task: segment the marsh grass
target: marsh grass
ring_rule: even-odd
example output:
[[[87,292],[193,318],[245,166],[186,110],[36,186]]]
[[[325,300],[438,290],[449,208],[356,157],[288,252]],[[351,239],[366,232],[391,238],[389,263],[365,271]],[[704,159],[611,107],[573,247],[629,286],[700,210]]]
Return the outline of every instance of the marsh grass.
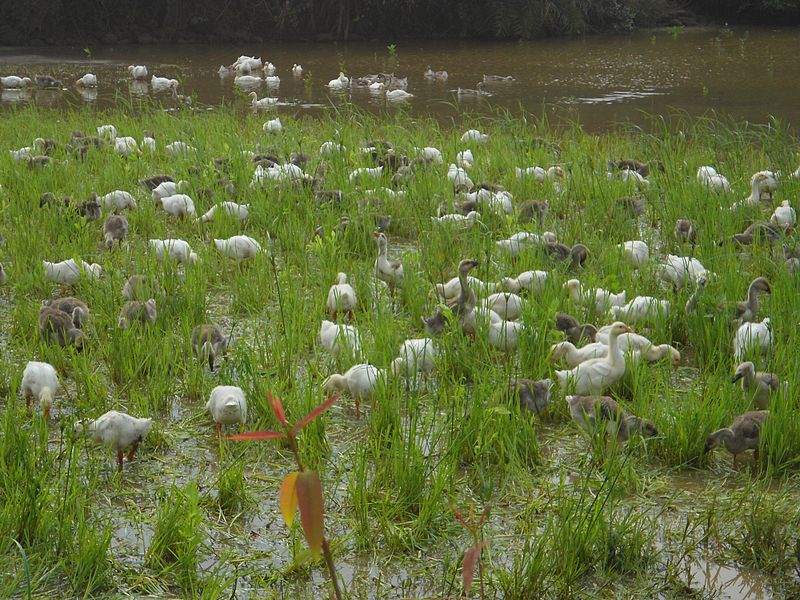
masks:
[[[797,303],[800,281],[784,269],[778,247],[736,248],[730,237],[760,216],[759,209],[725,210],[748,193],[750,174],[768,166],[790,173],[796,166],[797,139],[778,121],[762,127],[716,118],[676,118],[589,136],[577,124],[557,127],[540,117],[465,117],[457,130],[400,112],[375,118],[345,104],[329,116],[314,120],[281,115],[285,131],[270,137],[261,133],[262,118],[225,108],[212,112],[169,113],[139,104],[128,109],[53,113],[31,107],[5,113],[0,146],[19,149],[41,134],[63,143],[54,153],[68,164],[32,171],[0,151],[0,229],[7,241],[0,254],[10,281],[0,292],[0,391],[5,399],[0,429],[0,570],[17,574],[0,584],[2,596],[54,596],[104,597],[118,590],[190,597],[230,597],[234,584],[246,594],[314,596],[324,592],[297,525],[285,545],[274,498],[290,450],[276,443],[236,446],[214,439],[204,403],[215,384],[239,385],[247,394],[249,429],[277,429],[266,392],[281,395],[290,422],[320,403],[323,378],[362,360],[387,368],[404,339],[425,336],[420,318],[434,311],[433,284],[449,281],[462,257],[481,261],[474,275],[488,282],[531,269],[548,269],[551,277],[540,293],[526,294],[518,352],[508,356],[460,332],[454,323],[436,340],[439,354],[433,375],[408,379],[386,378],[359,420],[347,396],[301,432],[304,462],[321,474],[326,496],[326,524],[335,534],[337,564],[351,566],[345,585],[353,596],[444,596],[457,594],[461,541],[449,507],[494,502],[484,533],[493,542],[483,556],[488,596],[574,598],[581,591],[646,598],[663,589],[679,595],[687,588],[685,565],[701,556],[768,574],[773,593],[791,592],[799,511],[787,498],[796,496],[800,430],[797,418]],[[672,342],[684,357],[677,371],[666,362],[637,365],[611,393],[626,410],[652,420],[660,433],[652,440],[635,436],[624,448],[576,430],[559,390],[541,416],[528,415],[506,392],[511,377],[552,378],[548,348],[562,339],[552,323],[558,309],[602,326],[606,319],[572,302],[562,284],[572,276],[589,285],[670,299],[671,315],[634,328],[657,343]],[[388,175],[355,187],[347,174],[372,162],[358,151],[367,140],[391,140],[400,152],[433,144],[450,159],[468,146],[477,154],[471,178],[504,184],[517,203],[548,198],[551,207],[543,224],[520,227],[513,218],[481,209],[481,222],[466,231],[432,225],[437,205],[453,198],[441,167],[419,169],[402,198],[366,190],[392,186]],[[787,393],[774,396],[758,463],[733,470],[724,450],[702,455],[706,437],[752,405],[733,383],[733,314],[718,305],[743,299],[749,282],[759,274],[771,280],[772,296],[763,296],[760,316],[771,316],[776,342],[772,352],[754,357],[759,370],[774,371],[789,383]],[[309,189],[291,186],[251,188],[252,167],[242,150],[310,154],[309,174],[318,163],[317,148],[325,140],[337,140],[348,150],[330,158],[325,189],[345,191],[341,204],[319,204]],[[71,439],[73,421],[97,416],[112,408],[156,419],[156,426],[123,474],[116,475],[108,452]],[[360,299],[353,321],[363,338],[363,356],[331,359],[316,341],[327,292],[338,271],[346,272]],[[88,223],[71,209],[39,208],[39,196],[47,190],[79,201],[117,189],[134,192],[140,207],[127,213],[132,233],[122,247],[107,251],[101,244],[102,221]],[[225,198],[251,204],[250,218],[243,224],[219,213],[212,223],[174,220],[158,210],[136,181],[159,172],[189,181],[199,215]],[[691,315],[682,310],[692,291],[661,284],[653,264],[634,270],[615,246],[630,239],[645,239],[653,256],[693,254],[715,273]],[[74,128],[90,132],[107,121],[129,136],[155,129],[159,146],[182,139],[198,150],[172,158],[162,151],[126,158],[94,149],[80,162],[62,148]],[[70,293],[89,304],[88,343],[82,354],[43,343],[36,332],[40,301]],[[557,232],[560,242],[587,244],[591,256],[580,272],[551,262],[534,248],[512,259],[493,244],[521,229]],[[65,387],[48,425],[36,409],[29,418],[19,397],[21,373],[27,359],[53,363]],[[659,159],[666,171],[652,173],[643,216],[627,215],[614,201],[635,191],[626,182],[605,179],[607,158]],[[118,329],[122,285],[133,273],[151,277],[159,316],[153,325]],[[391,215],[389,254],[404,262],[405,284],[393,299],[375,277],[377,216]],[[71,258],[103,263],[104,277],[64,290],[45,282],[40,261]],[[189,338],[194,325],[216,322],[235,343],[213,372],[192,356]],[[216,251],[212,240],[240,233],[255,237],[267,251],[242,269]],[[196,266],[157,262],[145,243],[150,238],[185,238],[200,257]],[[514,167],[559,164],[568,172],[562,188],[514,177]],[[694,172],[709,163],[731,178],[732,193],[712,195],[696,183]],[[694,248],[673,239],[674,221],[684,217],[695,220],[700,236]],[[229,157],[226,175],[238,190],[234,199],[218,184],[212,158]],[[460,143],[460,131],[474,126],[491,134],[487,146]],[[785,178],[774,201],[797,196],[800,182]],[[343,237],[334,232],[343,214],[352,220]]]

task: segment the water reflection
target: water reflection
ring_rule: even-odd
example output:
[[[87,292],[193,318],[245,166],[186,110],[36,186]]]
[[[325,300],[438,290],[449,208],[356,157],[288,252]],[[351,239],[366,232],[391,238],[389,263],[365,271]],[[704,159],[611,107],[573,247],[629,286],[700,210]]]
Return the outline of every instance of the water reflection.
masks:
[[[77,88],[78,93],[80,94],[81,98],[84,102],[91,103],[96,102],[98,95],[96,88]]]
[[[32,94],[28,90],[20,89],[3,89],[0,93],[0,101],[4,104],[16,104],[31,101]]]

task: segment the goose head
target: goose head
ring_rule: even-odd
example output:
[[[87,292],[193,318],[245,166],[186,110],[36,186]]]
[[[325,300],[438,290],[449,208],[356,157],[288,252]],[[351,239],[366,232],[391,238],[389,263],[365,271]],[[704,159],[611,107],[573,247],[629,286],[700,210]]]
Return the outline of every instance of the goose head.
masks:
[[[753,375],[755,372],[755,367],[753,362],[749,361],[742,363],[737,367],[733,377],[730,382],[735,383],[740,380],[747,376]]]
[[[479,265],[478,261],[474,259],[465,259],[459,262],[458,268],[459,272],[465,276],[474,268]]]
[[[616,337],[625,333],[631,333],[634,331],[624,323],[620,321],[615,321],[611,326],[609,332],[610,336]]]

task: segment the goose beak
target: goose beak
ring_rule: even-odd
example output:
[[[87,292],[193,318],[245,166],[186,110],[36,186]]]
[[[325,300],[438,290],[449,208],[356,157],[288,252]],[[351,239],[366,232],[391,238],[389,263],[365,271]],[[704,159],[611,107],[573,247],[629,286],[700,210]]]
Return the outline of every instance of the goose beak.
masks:
[[[624,328],[624,332],[627,333],[632,333],[633,331],[634,330],[630,327],[626,325]]]
[[[741,379],[742,379],[743,375],[742,373],[737,373],[732,377],[731,382],[731,383],[735,383]]]

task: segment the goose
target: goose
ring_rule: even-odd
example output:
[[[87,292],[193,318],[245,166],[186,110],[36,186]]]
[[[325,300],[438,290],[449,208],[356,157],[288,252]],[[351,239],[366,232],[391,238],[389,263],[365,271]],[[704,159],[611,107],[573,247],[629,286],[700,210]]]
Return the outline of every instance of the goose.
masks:
[[[696,229],[695,224],[690,219],[677,219],[674,231],[676,239],[680,242],[689,242],[694,246],[696,239]]]
[[[74,323],[73,316],[60,310],[48,307],[40,309],[38,321],[40,337],[45,341],[58,343],[62,347],[73,345],[77,351],[81,351],[84,345],[85,335]]]
[[[465,169],[468,169],[472,167],[474,163],[474,157],[472,152],[469,148],[465,150],[457,153],[456,158],[456,165],[461,167]]]
[[[293,75],[296,76],[302,76],[303,71],[303,67],[301,65],[297,64],[293,64],[293,66],[291,70]]]
[[[555,364],[563,358],[569,368],[574,368],[580,364],[589,360],[607,356],[608,352],[608,346],[601,342],[590,343],[582,347],[578,348],[572,343],[568,341],[564,341],[551,346],[550,353],[550,360],[551,364]]]
[[[788,200],[784,200],[779,207],[776,207],[770,218],[770,223],[775,226],[779,227],[785,231],[794,227],[797,223],[797,219],[795,209],[793,208]]]
[[[503,320],[502,317],[499,322],[490,320],[488,328],[488,339],[489,345],[503,352],[509,353],[517,349],[520,337],[524,331],[524,326],[521,322]]]
[[[496,247],[509,253],[512,258],[516,258],[524,249],[539,246],[544,246],[557,243],[556,233],[550,232],[546,232],[539,234],[525,231],[521,231],[504,240],[497,240],[495,243]]]
[[[480,264],[476,259],[464,259],[459,262],[458,269],[459,293],[453,307],[454,314],[459,317],[463,327],[465,318],[477,307],[477,297],[475,292],[470,285],[469,272]]]
[[[245,395],[242,389],[235,386],[223,385],[214,387],[206,404],[206,409],[210,413],[215,424],[215,432],[219,437],[223,425],[231,425],[240,424],[242,428],[246,425],[247,415],[247,403]]]
[[[179,84],[179,82],[175,79],[160,77],[153,75],[151,78],[151,86],[154,93],[168,92],[169,91],[176,90]]]
[[[248,219],[251,206],[250,204],[240,204],[230,201],[223,201],[221,204],[212,206],[206,213],[201,216],[198,220],[202,222],[208,222],[214,219],[215,214],[220,207],[226,215],[241,221]]]
[[[129,156],[140,152],[135,138],[128,136],[118,137],[114,140],[114,149],[116,153],[122,156]]]
[[[627,292],[624,290],[616,294],[602,288],[590,289],[584,289],[581,283],[578,279],[570,279],[563,285],[568,291],[571,299],[575,304],[582,305],[588,304],[594,306],[596,312],[600,313],[604,312],[610,307],[621,307],[625,305]]]
[[[608,344],[609,351],[606,357],[589,360],[568,371],[557,370],[555,373],[561,387],[565,388],[569,385],[574,387],[576,393],[580,395],[594,394],[598,395],[621,379],[625,375],[626,364],[618,343],[619,335],[633,331],[625,324],[618,321],[611,325]]]
[[[276,105],[279,99],[272,97],[264,97],[260,99],[255,91],[249,92],[249,96],[251,99],[251,107],[254,109],[265,109],[270,108]]]
[[[459,98],[464,97],[472,97],[491,96],[491,94],[485,90],[485,85],[481,82],[479,82],[474,89],[468,88],[463,88],[459,87],[456,89],[456,93]],[[486,143],[477,139],[469,141],[476,141],[479,143]],[[462,141],[467,141],[462,138]]]
[[[224,354],[228,349],[231,342],[230,338],[223,335],[222,331],[217,325],[211,324],[202,324],[197,326],[192,330],[191,337],[191,343],[194,356],[199,359],[208,361],[209,370],[213,371],[216,358]]]
[[[483,300],[483,306],[495,312],[504,320],[513,321],[521,317],[522,313],[523,303],[522,298],[515,293],[509,292],[503,292],[501,293],[493,293]]]
[[[357,297],[354,289],[347,281],[347,275],[342,272],[338,272],[335,282],[329,290],[326,303],[327,310],[332,316],[335,321],[338,313],[346,312],[351,319],[353,315],[353,311],[357,308]]]
[[[261,69],[263,62],[261,57],[258,57],[242,55],[230,66],[230,69],[244,73],[248,73],[254,70]]]
[[[401,345],[398,352],[399,355],[392,362],[390,368],[392,373],[396,375],[407,376],[412,376],[418,372],[425,373],[429,372],[434,368],[436,359],[438,354],[432,338],[415,338],[405,340]]]
[[[196,264],[198,258],[196,253],[192,251],[189,245],[186,241],[179,239],[150,239],[148,243],[149,247],[155,251],[157,260],[162,263],[166,257],[183,264]]]
[[[338,78],[329,81],[327,87],[332,90],[342,90],[347,88],[350,84],[349,78],[345,76],[343,72],[340,72]]]
[[[514,82],[515,80],[514,76],[489,75],[483,74],[483,83],[501,83]]]
[[[178,193],[189,184],[185,181],[180,181],[176,182],[171,179],[163,181],[156,184],[151,193],[153,201],[157,204],[162,198],[174,195]]]
[[[759,292],[771,294],[771,287],[768,280],[764,277],[757,277],[748,285],[747,297],[745,301],[736,302],[735,313],[735,319],[741,323],[754,321],[758,312],[759,306]]]
[[[480,219],[480,213],[476,211],[471,211],[465,215],[456,213],[452,214],[445,214],[438,217],[431,217],[431,221],[435,224],[446,225],[458,225],[467,227],[472,225]]]
[[[783,238],[784,234],[780,229],[767,223],[758,222],[750,225],[740,234],[733,234],[732,239],[737,243],[741,245],[750,245],[754,243],[771,244]]]
[[[116,140],[117,134],[117,130],[115,126],[110,124],[106,124],[97,127],[96,129],[98,138],[106,140],[111,141]]]
[[[611,436],[620,442],[626,442],[629,438],[631,432],[638,432],[645,436],[653,437],[658,434],[657,429],[651,421],[629,414],[618,405],[612,398],[605,396],[572,395],[566,397],[573,421],[590,434],[598,430],[602,426],[605,430],[605,434]]]
[[[105,209],[117,212],[124,209],[136,209],[137,205],[132,195],[128,192],[120,190],[115,190],[98,198],[100,202]]]
[[[698,168],[696,177],[699,183],[709,189],[715,191],[721,191],[728,192],[730,189],[730,185],[728,179],[722,175],[718,174],[714,168],[709,166],[702,166]]]
[[[696,308],[704,289],[708,282],[708,278],[704,273],[698,277],[695,288],[685,305],[685,311],[687,315],[693,314]]]
[[[119,471],[122,471],[124,451],[130,448],[126,458],[130,462],[134,457],[139,445],[151,431],[153,422],[151,418],[136,418],[122,412],[111,410],[94,420],[86,422],[76,422],[75,427],[75,433],[85,435],[98,444],[106,445],[117,453],[117,463]]]
[[[633,183],[637,189],[647,188],[650,184],[649,180],[642,176],[638,171],[629,169],[623,169],[621,170],[607,173],[607,180],[611,181],[617,176],[624,182],[629,183]]]
[[[360,402],[372,400],[378,388],[380,382],[385,376],[385,371],[369,364],[360,363],[351,367],[343,374],[333,373],[323,381],[323,390],[326,394],[347,393],[355,400],[356,417],[360,417]]]
[[[677,289],[681,289],[686,285],[691,283],[696,284],[701,274],[714,275],[707,271],[700,261],[693,257],[684,257],[668,254],[662,263],[658,266],[657,271],[659,278],[663,281],[670,283]]]
[[[75,297],[69,296],[50,300],[45,300],[42,304],[43,307],[47,307],[67,313],[71,317],[75,327],[80,328],[87,322],[90,316],[90,311],[87,305],[82,301]]]
[[[259,87],[264,81],[261,77],[257,76],[245,75],[236,75],[234,79],[234,85],[245,90]]]
[[[501,316],[483,304],[470,308],[469,296],[465,295],[463,299],[460,298],[453,306],[453,312],[460,315],[460,323],[463,333],[474,336],[481,332],[486,332],[488,335],[488,328],[493,325],[499,328],[504,322]],[[459,307],[464,306],[463,312]]]
[[[322,347],[334,357],[337,357],[344,348],[346,354],[352,356],[360,356],[361,352],[361,337],[356,328],[350,325],[340,324],[327,320],[322,320],[319,332],[319,339]]]
[[[719,429],[708,436],[703,452],[704,455],[719,444],[723,444],[727,451],[733,455],[733,465],[736,466],[738,456],[750,449],[754,450],[754,459],[758,461],[759,446],[761,430],[770,414],[767,410],[747,412],[736,417],[728,428]]]
[[[182,141],[173,141],[165,146],[165,151],[168,156],[175,157],[183,156],[187,154],[192,152],[196,152],[196,148]]]
[[[320,145],[319,154],[326,156],[331,156],[344,153],[347,150],[346,147],[339,143],[332,141],[327,141]]]
[[[214,239],[214,243],[218,251],[229,258],[240,261],[249,260],[254,259],[258,253],[262,250],[261,246],[256,240],[251,237],[243,235],[238,235],[225,239]]]
[[[530,292],[538,294],[544,289],[549,276],[548,272],[539,270],[529,270],[521,273],[515,278],[505,277],[500,280],[497,286],[500,290],[517,294],[524,290]]]
[[[148,73],[147,67],[143,65],[129,65],[127,69],[131,78],[142,81],[147,79]]]
[[[680,352],[669,344],[654,345],[647,337],[631,332],[623,334],[618,337],[618,345],[621,352],[635,364],[641,359],[650,362],[656,362],[668,356],[674,369],[680,366],[681,358]],[[581,363],[594,358],[603,358],[609,353],[607,329],[596,335],[597,341],[578,348],[568,341],[558,343],[551,347],[551,364],[563,358],[569,367],[573,368]]]
[[[554,241],[548,241],[541,246],[542,250],[552,261],[559,262],[564,262],[569,260],[569,266],[575,268],[583,266],[589,255],[588,248],[583,244],[579,243],[575,244],[571,247]],[[544,236],[550,232],[545,232]]]
[[[378,178],[382,175],[384,168],[382,165],[374,168],[363,167],[356,169],[350,173],[348,178],[350,182],[354,182],[358,183],[367,178]]]
[[[421,148],[414,148],[418,155],[426,161],[441,165],[442,165],[444,161],[442,153],[438,148],[432,147],[425,147]]]
[[[731,381],[734,383],[741,380],[741,387],[746,394],[753,398],[756,406],[759,410],[764,410],[768,408],[772,394],[780,389],[781,385],[780,379],[776,374],[768,372],[756,372],[754,362],[748,361],[738,365]]]
[[[745,206],[756,206],[760,205],[761,195],[761,186],[768,178],[762,171],[753,175],[751,179],[751,192],[748,197],[740,201],[735,202],[731,207],[732,210]]]
[[[49,88],[59,88],[63,87],[62,82],[49,75],[36,75],[34,79],[36,85],[40,88],[46,89]]]
[[[401,89],[396,89],[394,90],[390,90],[386,92],[386,99],[390,101],[402,101],[407,100],[414,97],[414,95],[405,91]]]
[[[434,294],[447,304],[453,304],[460,295],[462,290],[460,276],[456,276],[444,283],[436,283],[434,286]],[[472,276],[467,276],[467,280],[471,288],[476,289],[481,294],[494,292],[494,285],[485,283],[481,280]]]
[[[456,189],[465,188],[472,188],[474,184],[468,175],[466,170],[454,164],[450,164],[448,167],[448,172],[447,174],[448,178]]]
[[[139,301],[129,301],[121,308],[118,324],[119,329],[127,329],[137,322],[145,325],[155,323],[157,316],[156,301],[152,298],[145,302]]]
[[[644,241],[638,240],[631,240],[618,245],[627,261],[636,268],[641,267],[649,261],[649,250],[648,246]]]
[[[31,399],[35,398],[39,403],[42,409],[45,420],[49,420],[50,412],[55,394],[59,391],[61,387],[56,370],[51,364],[43,362],[29,361],[24,369],[21,383],[21,387],[26,403],[26,408],[29,414]]]
[[[610,170],[628,170],[635,171],[643,177],[649,177],[651,166],[657,168],[659,171],[664,172],[664,167],[659,161],[644,162],[632,159],[623,159],[619,160],[608,160],[608,166]]]
[[[388,258],[388,240],[386,234],[379,232],[375,232],[374,235],[378,245],[378,256],[374,265],[377,278],[387,284],[392,292],[398,287],[402,287],[404,276],[402,262],[398,259],[391,261]]]
[[[529,223],[535,220],[540,226],[542,223],[549,210],[550,206],[548,200],[530,200],[524,202],[519,206],[518,213],[518,223]]]
[[[121,246],[123,241],[127,238],[129,227],[128,221],[124,216],[118,215],[111,215],[105,220],[103,227],[103,231],[106,248],[111,249],[116,242]]]
[[[564,333],[569,341],[575,344],[586,342],[594,342],[597,334],[597,329],[594,325],[588,324],[580,324],[577,319],[567,313],[557,312],[555,318],[556,329]]]
[[[276,88],[280,86],[280,77],[276,75],[267,75],[264,79],[266,86],[270,88]]]
[[[283,128],[280,118],[277,118],[266,121],[262,126],[263,131],[269,133],[275,133],[280,132]]]
[[[611,317],[615,319],[624,319],[629,322],[634,323],[638,323],[646,321],[653,321],[665,318],[669,315],[670,307],[669,301],[649,296],[637,296],[622,307],[616,306],[611,306],[609,312]]]
[[[157,203],[165,212],[174,217],[181,218],[188,216],[194,216],[196,212],[193,200],[191,197],[185,194],[174,194],[160,199]]]
[[[94,74],[88,73],[76,80],[75,85],[79,87],[88,88],[97,87],[97,78]]]
[[[487,143],[489,138],[488,134],[483,134],[478,130],[474,129],[470,129],[463,134],[460,139],[462,143],[466,143],[472,141],[482,144]]]
[[[73,259],[71,258],[66,260],[54,263],[46,260],[41,261],[44,267],[46,280],[65,285],[76,285],[84,275],[90,278],[98,278],[102,272],[102,267],[95,263],[89,264],[82,260],[80,265]]]
[[[760,200],[772,200],[774,192],[777,191],[779,172],[773,172],[769,170],[763,170],[753,175],[763,175],[763,178],[759,178],[759,184]]]
[[[0,77],[0,86],[6,89],[19,89],[23,88],[27,86],[32,86],[33,82],[30,78],[26,77],[11,76]]]
[[[533,176],[537,182],[542,183],[547,180],[554,181],[565,178],[565,174],[562,168],[558,166],[551,166],[546,171],[543,167],[533,166],[535,167],[520,168],[515,166],[515,173],[516,179],[520,180],[527,176]]]
[[[527,410],[537,415],[541,414],[551,402],[551,391],[554,384],[551,379],[546,379],[535,381],[529,379],[519,378],[512,378],[509,383],[509,393],[519,398],[520,407],[524,410]]]
[[[748,322],[743,323],[738,329],[735,334],[733,343],[734,347],[734,357],[738,362],[742,362],[749,351],[754,348],[762,354],[766,353],[772,348],[773,338],[769,317],[758,323]]]

